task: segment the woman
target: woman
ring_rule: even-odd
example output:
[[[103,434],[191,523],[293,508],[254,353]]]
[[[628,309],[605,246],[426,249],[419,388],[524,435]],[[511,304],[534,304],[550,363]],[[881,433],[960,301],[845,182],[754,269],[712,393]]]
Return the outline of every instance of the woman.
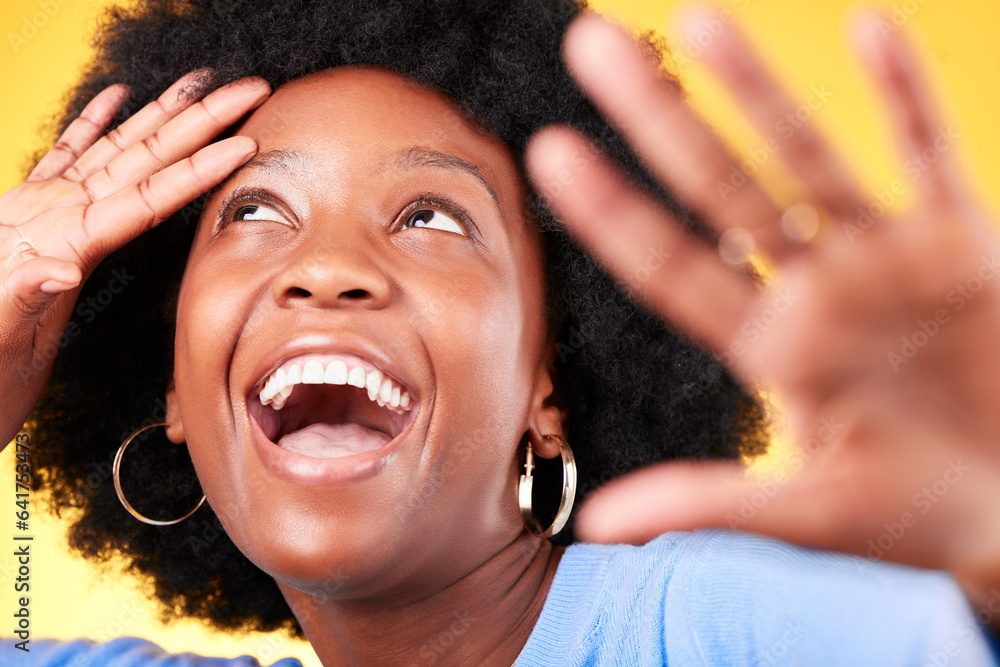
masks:
[[[36,400],[51,361],[46,342],[62,341],[48,392],[38,404],[33,462],[60,501],[85,507],[72,539],[91,556],[121,551],[155,580],[162,601],[227,628],[300,628],[325,664],[631,664],[804,660],[913,664],[952,641],[962,648],[953,665],[987,661],[986,639],[951,577],[855,561],[729,533],[666,534],[642,548],[553,544],[543,537],[549,519],[530,496],[515,507],[520,474],[534,472],[529,452],[565,463],[543,479],[569,504],[569,440],[587,487],[641,464],[670,457],[731,458],[760,448],[761,411],[713,361],[636,310],[561,233],[522,177],[526,141],[542,125],[567,121],[594,136],[641,179],[642,171],[561,68],[558,44],[577,7],[536,2],[467,7],[274,3],[152,3],[108,23],[102,57],[77,91],[62,138],[20,187],[4,196],[8,220],[4,350],[18,372],[4,375],[4,435],[14,434]],[[644,253],[610,266],[626,282],[654,249],[663,271],[641,289],[719,352],[737,304],[752,297],[746,271],[728,269],[688,236],[670,235],[661,245],[605,245],[603,252]],[[569,220],[609,212],[608,187],[623,188],[598,152],[556,129],[538,137],[528,156],[536,185]],[[764,226],[763,195],[751,185],[737,203],[762,224],[743,231],[814,291],[814,257]],[[172,522],[162,529],[126,521],[110,488],[84,489],[81,473],[131,444],[117,479],[134,515]],[[663,192],[620,200],[626,233],[647,234],[650,212],[674,211],[705,237],[713,235]],[[631,51],[611,51],[628,90],[652,91],[655,110],[672,103],[673,86],[641,86],[648,62]],[[153,650],[133,641],[42,648],[110,663]],[[815,459],[855,484],[866,470],[828,467],[866,435],[855,418]],[[779,376],[806,398],[829,397],[827,360],[813,355],[801,369],[815,376]],[[730,215],[698,198],[698,185],[650,160],[702,216]],[[966,548],[956,555],[928,552],[926,566],[949,566],[963,578],[982,554]],[[178,448],[141,438],[158,394],[165,394],[165,434]],[[617,84],[604,80],[592,92],[629,134],[645,131],[647,118],[626,119],[605,95]],[[762,348],[729,360],[745,382],[758,367],[782,371]],[[580,20],[567,47],[572,67],[584,56],[572,46],[590,30],[620,50],[606,25]],[[836,172],[805,175],[831,189],[814,194],[834,215],[842,193]],[[662,279],[685,266],[702,281],[668,294]],[[824,414],[815,400],[797,408],[802,433]],[[861,540],[868,528],[830,524],[822,535]],[[850,417],[871,415],[864,386],[850,385],[845,396],[861,402]],[[191,454],[199,487],[165,462]],[[193,201],[197,202],[99,265],[100,259]],[[721,494],[698,511],[706,524],[727,498]],[[131,283],[105,305],[95,296],[127,280]],[[209,505],[226,533],[209,538]],[[752,526],[766,531],[777,510],[764,510]],[[69,317],[85,318],[95,315],[70,338]],[[900,382],[879,388],[888,397],[904,395]],[[205,493],[208,505],[175,525]],[[989,578],[963,579],[974,596]],[[587,525],[596,534],[603,523],[595,510]],[[688,122],[683,135],[698,141],[697,126]],[[711,317],[692,309],[692,292]],[[951,516],[978,517],[967,505]],[[838,304],[833,293],[811,303]]]

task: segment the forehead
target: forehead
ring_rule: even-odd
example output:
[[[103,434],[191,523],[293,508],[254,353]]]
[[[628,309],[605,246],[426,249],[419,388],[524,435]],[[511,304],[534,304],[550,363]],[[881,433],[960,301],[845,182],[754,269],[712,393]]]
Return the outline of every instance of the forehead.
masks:
[[[488,181],[501,185],[506,182],[520,182],[520,173],[505,143],[467,117],[453,100],[443,93],[420,85],[386,70],[370,67],[343,67],[315,73],[281,86],[240,128],[239,133],[253,137],[258,142],[260,153],[276,152],[306,156],[312,161],[336,170],[346,155],[351,156],[352,169],[363,169],[367,166],[377,170],[392,166],[389,162],[412,161],[415,149],[458,157],[478,169]],[[289,159],[281,167],[293,170],[304,167],[303,162]]]

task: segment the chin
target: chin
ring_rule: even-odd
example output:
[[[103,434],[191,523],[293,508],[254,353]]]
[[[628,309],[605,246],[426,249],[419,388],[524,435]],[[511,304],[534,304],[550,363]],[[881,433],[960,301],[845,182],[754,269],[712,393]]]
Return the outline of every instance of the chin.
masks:
[[[252,516],[238,521],[241,525],[224,525],[234,543],[251,562],[278,581],[303,592],[328,598],[349,598],[387,583],[393,564],[400,562],[401,554],[391,553],[389,536],[400,536],[400,527],[384,520],[385,514],[371,507],[367,517],[352,517],[353,513],[324,510],[311,505],[289,502],[279,507],[273,505],[267,513],[251,511]]]

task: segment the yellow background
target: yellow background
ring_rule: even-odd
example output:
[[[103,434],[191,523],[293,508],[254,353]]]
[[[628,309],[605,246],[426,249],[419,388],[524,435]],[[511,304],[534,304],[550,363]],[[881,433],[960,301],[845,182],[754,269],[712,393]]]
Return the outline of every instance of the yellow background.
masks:
[[[901,160],[894,151],[889,126],[871,86],[851,53],[844,38],[847,12],[856,4],[845,0],[717,0],[736,15],[796,94],[804,97],[811,86],[825,86],[833,95],[817,113],[818,122],[833,136],[874,193],[888,188],[899,175]],[[267,664],[283,656],[298,656],[308,665],[319,665],[309,645],[275,636],[219,636],[190,621],[159,624],[156,610],[132,581],[113,568],[102,571],[67,553],[62,530],[55,520],[42,513],[34,513],[31,608],[33,637],[108,639],[125,634],[146,637],[175,652],[189,651],[216,656],[255,655]],[[1000,4],[989,0],[897,0],[880,4],[905,19],[906,29],[917,32],[920,49],[960,136],[959,147],[992,209],[1000,209],[1000,132],[996,128],[998,93],[993,89],[1000,66],[1000,43],[995,36],[1000,20]],[[16,184],[27,157],[39,146],[40,121],[54,112],[88,55],[87,46],[103,0],[4,0],[0,12],[0,88],[5,99],[0,111],[0,192]],[[680,74],[697,107],[743,154],[762,144],[719,88],[695,66],[684,66]],[[12,554],[13,506],[13,446],[0,456],[0,502],[9,512],[0,516],[0,636],[9,637],[15,601],[13,586],[16,567]],[[625,20],[671,35],[670,18],[677,1],[601,0],[595,4]]]

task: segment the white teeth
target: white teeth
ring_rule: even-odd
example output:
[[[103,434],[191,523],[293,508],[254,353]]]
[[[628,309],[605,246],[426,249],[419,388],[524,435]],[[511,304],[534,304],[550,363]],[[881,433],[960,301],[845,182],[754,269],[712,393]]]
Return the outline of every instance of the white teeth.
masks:
[[[276,392],[275,386],[276,382],[275,378],[272,375],[267,381],[264,388],[261,392],[260,396],[262,403],[265,403],[273,398]]]
[[[300,384],[315,384],[348,385],[365,389],[370,400],[399,414],[403,414],[410,408],[411,396],[392,379],[376,369],[366,373],[364,367],[356,366],[349,369],[347,364],[341,359],[332,360],[325,369],[319,360],[311,359],[302,363],[294,362],[278,369],[267,379],[259,393],[259,399],[263,405],[269,405],[276,410],[281,410],[296,386]]]
[[[347,384],[348,378],[348,373],[346,365],[343,361],[335,360],[327,367],[324,378],[324,382],[328,384],[333,384],[342,385]]]
[[[379,392],[383,378],[383,374],[378,370],[372,370],[367,374],[366,381],[366,388],[368,392],[368,396],[370,400],[374,401]]]
[[[366,378],[364,370],[360,367],[355,367],[348,372],[347,384],[360,388],[364,388],[366,383]]]
[[[322,364],[315,360],[310,360],[305,365],[302,372],[301,380],[303,384],[323,384],[324,380],[324,370]]]
[[[294,385],[283,388],[273,399],[273,404],[276,409],[280,410],[283,406],[287,399],[293,391]]]

